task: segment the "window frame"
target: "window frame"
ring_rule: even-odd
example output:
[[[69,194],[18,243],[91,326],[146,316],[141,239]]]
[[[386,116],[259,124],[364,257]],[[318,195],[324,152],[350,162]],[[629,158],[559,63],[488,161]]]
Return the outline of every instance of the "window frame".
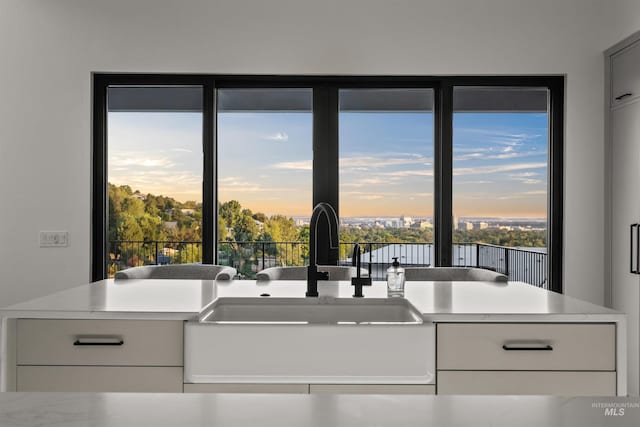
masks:
[[[313,89],[313,205],[323,201],[331,203],[339,214],[338,89],[365,88],[432,88],[434,103],[434,253],[436,266],[452,266],[452,241],[453,108],[453,90],[454,86],[543,87],[548,89],[549,138],[548,155],[547,231],[548,275],[551,290],[562,294],[563,217],[564,109],[565,75],[543,76],[327,76],[158,74],[93,73],[92,131],[91,236],[91,275],[93,282],[107,278],[107,226],[108,222],[107,161],[107,88],[114,85],[133,86],[201,86],[203,91],[203,198],[202,249],[203,263],[215,264],[217,260],[217,129],[216,88],[288,88],[305,87]],[[318,252],[320,262],[331,263],[328,253]]]

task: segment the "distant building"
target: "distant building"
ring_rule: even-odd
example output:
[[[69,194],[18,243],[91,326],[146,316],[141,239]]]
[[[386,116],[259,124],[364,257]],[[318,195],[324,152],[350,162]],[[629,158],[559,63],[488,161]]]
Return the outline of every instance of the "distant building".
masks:
[[[459,219],[457,215],[454,215],[453,218],[453,228],[454,230],[458,230],[459,226]]]
[[[177,227],[177,221],[167,221],[163,224],[165,224],[165,228],[170,229],[176,229]]]
[[[413,222],[413,219],[410,217],[405,216],[401,216],[400,219],[401,227],[404,228],[410,228]]]
[[[487,229],[489,226],[489,224],[485,222],[481,222],[478,224],[478,228],[481,229]]]
[[[419,228],[422,229],[428,229],[433,228],[433,226],[431,222],[427,221],[421,221],[419,224]]]
[[[184,208],[179,210],[185,215],[194,215],[196,210],[191,208]]]
[[[473,223],[466,221],[468,222],[463,222],[461,223],[462,227],[463,230],[470,231],[474,229],[474,227]]]

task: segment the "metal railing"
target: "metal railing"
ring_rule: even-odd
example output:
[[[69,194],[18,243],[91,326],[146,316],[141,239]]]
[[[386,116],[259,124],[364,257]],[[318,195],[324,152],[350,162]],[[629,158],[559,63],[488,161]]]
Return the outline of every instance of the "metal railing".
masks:
[[[499,272],[508,276],[509,280],[525,282],[548,290],[547,270],[547,254],[544,248],[517,248],[478,243],[453,243],[452,266],[477,267]],[[308,264],[309,247],[307,242],[244,241],[239,242],[220,241],[218,245],[218,264],[236,267],[241,278],[255,278],[256,273],[266,268],[277,266],[302,266]],[[198,263],[202,261],[202,242],[178,241],[109,241],[109,276],[122,269],[142,265],[191,263]],[[363,268],[369,268],[374,280],[384,280],[387,269],[395,256],[404,266],[432,266],[434,262],[433,243],[361,242]],[[349,265],[354,243],[341,243],[339,258],[340,265]]]

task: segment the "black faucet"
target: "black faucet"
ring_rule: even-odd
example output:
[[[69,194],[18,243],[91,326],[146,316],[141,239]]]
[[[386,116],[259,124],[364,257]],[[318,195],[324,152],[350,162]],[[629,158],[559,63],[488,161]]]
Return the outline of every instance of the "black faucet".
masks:
[[[372,283],[370,275],[365,278],[361,277],[361,272],[360,268],[361,262],[361,251],[359,243],[355,243],[352,255],[352,266],[356,266],[356,277],[351,279],[352,284],[355,288],[353,297],[363,297],[363,286],[371,286]]]
[[[328,274],[318,272],[317,267],[317,228],[318,222],[323,215],[326,219],[328,224],[329,240],[329,251],[333,250],[337,251],[339,249],[338,234],[338,219],[335,211],[331,205],[325,202],[320,202],[314,208],[310,222],[309,261],[309,265],[307,271],[307,288],[306,297],[318,297],[317,280],[328,280]]]

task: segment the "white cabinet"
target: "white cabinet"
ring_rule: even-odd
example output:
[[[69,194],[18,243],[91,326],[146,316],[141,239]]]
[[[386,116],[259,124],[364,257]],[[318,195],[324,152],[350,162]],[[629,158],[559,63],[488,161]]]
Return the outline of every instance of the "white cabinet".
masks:
[[[16,391],[83,391],[118,392],[122,391],[139,392],[182,392],[183,374],[183,323],[178,321],[102,320],[74,320],[18,319],[16,329]]]
[[[17,366],[17,391],[28,392],[32,391],[43,392],[57,391],[64,392],[144,392],[183,393],[182,367],[173,367],[85,366]]]
[[[437,325],[437,394],[540,394],[563,395],[616,395],[616,328],[613,324],[523,323],[442,323]]]
[[[616,396],[616,372],[582,372],[560,371],[438,371],[438,394],[479,394],[540,395],[587,396]]]
[[[279,384],[257,383],[192,383],[188,384],[184,383],[184,393],[277,393],[300,394],[307,394],[309,391],[309,384]]]
[[[610,173],[610,191],[611,209],[610,213],[611,247],[610,265],[611,277],[611,303],[613,308],[627,314],[628,381],[628,394],[638,395],[639,391],[640,360],[639,356],[640,328],[640,276],[631,272],[632,269],[639,269],[637,245],[640,229],[631,225],[640,223],[640,41],[636,43],[617,52],[610,58],[611,70],[611,108],[609,116],[610,164],[608,166]],[[632,95],[623,96],[628,93]]]
[[[183,353],[182,349],[183,323],[179,321],[80,320],[18,319],[17,324],[17,365],[88,365],[159,366],[183,366]]]
[[[631,45],[612,55],[611,60],[611,106],[613,107],[630,102],[640,97],[640,41]]]
[[[428,395],[435,394],[435,385],[419,384],[414,385],[412,384],[310,384],[309,391],[312,394],[419,394]]]

